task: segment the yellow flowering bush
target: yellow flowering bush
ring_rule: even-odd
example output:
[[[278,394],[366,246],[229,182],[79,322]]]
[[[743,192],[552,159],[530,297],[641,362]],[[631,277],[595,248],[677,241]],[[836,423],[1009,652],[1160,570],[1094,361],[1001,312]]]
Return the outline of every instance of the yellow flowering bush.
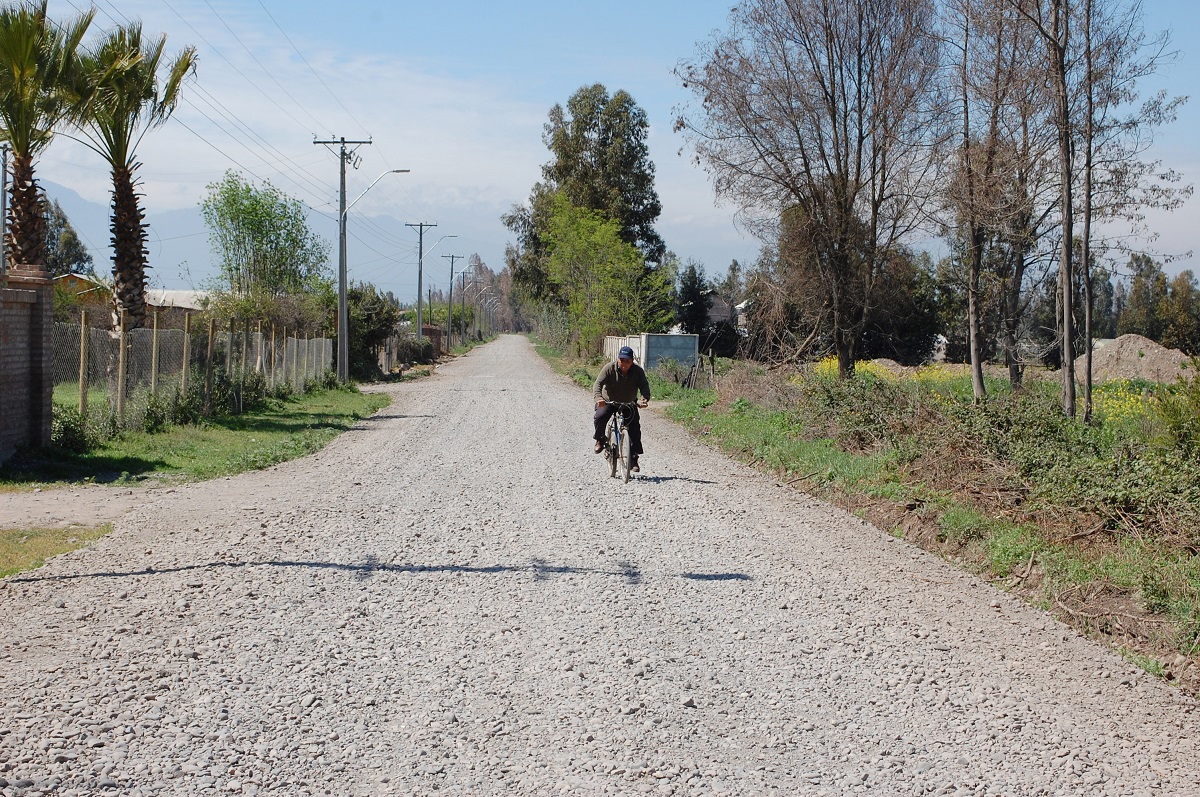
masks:
[[[884,366],[871,361],[855,361],[855,374],[867,376],[886,381],[899,381],[899,376]],[[838,378],[838,361],[836,356],[830,356],[819,361],[813,365],[812,374],[818,377],[829,379]]]
[[[1096,385],[1093,392],[1093,403],[1095,414],[1104,422],[1118,425],[1145,418],[1151,410],[1157,399],[1144,383],[1132,382],[1128,380],[1117,380]]]

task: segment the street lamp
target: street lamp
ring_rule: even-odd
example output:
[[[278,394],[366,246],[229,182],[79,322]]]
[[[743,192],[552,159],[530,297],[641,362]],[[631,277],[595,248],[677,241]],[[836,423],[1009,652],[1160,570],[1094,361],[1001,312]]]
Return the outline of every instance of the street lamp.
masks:
[[[338,349],[337,368],[339,381],[344,383],[349,381],[348,367],[349,353],[349,331],[347,297],[347,233],[346,222],[349,209],[355,204],[377,183],[387,174],[408,173],[410,169],[396,169],[383,172],[357,197],[349,205],[345,205],[345,183],[343,170],[341,201],[343,206],[339,214],[339,263],[338,286]]]
[[[445,239],[459,237],[456,235],[443,235],[427,252],[421,247],[419,252],[418,265],[417,306],[417,324],[416,335],[417,341],[419,344],[423,336],[422,313],[422,293],[423,271],[423,262],[424,256],[430,252]]]

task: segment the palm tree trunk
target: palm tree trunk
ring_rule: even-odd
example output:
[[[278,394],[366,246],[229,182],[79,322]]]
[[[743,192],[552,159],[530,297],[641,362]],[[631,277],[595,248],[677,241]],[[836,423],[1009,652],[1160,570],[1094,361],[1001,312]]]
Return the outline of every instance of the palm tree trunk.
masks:
[[[14,265],[24,265],[44,267],[45,251],[44,215],[42,211],[42,197],[35,181],[32,155],[13,153],[11,200],[9,208],[9,249],[11,261]]]
[[[111,229],[113,250],[114,302],[114,317],[119,317],[121,309],[125,310],[128,328],[139,328],[145,325],[147,314],[145,299],[146,231],[144,217],[135,188],[133,173],[135,167],[123,167],[112,170],[113,188]]]

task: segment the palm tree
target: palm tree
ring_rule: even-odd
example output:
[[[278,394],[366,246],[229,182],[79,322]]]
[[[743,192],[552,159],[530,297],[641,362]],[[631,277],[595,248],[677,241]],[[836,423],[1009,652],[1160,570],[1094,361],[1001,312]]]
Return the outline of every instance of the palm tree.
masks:
[[[9,142],[13,155],[11,195],[8,224],[9,249],[13,263],[41,267],[44,263],[44,225],[41,194],[34,178],[34,160],[48,146],[56,130],[79,105],[79,94],[73,90],[77,49],[92,21],[95,11],[88,11],[64,24],[56,24],[47,18],[47,0],[38,3],[24,2],[0,7],[0,136]]]
[[[79,60],[86,101],[80,104],[76,120],[85,144],[102,156],[112,168],[112,232],[115,315],[124,309],[130,327],[143,327],[146,315],[145,295],[146,245],[147,230],[137,188],[140,181],[134,174],[141,165],[135,161],[135,152],[146,132],[167,122],[177,105],[183,81],[195,71],[196,49],[189,46],[169,61],[165,57],[166,35],[153,39],[144,38],[139,21],[109,31],[94,47],[81,54]]]

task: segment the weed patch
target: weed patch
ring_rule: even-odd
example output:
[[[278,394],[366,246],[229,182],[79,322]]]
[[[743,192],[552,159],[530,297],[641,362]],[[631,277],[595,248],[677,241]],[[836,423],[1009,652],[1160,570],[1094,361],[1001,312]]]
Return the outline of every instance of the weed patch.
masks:
[[[94,528],[42,529],[38,528],[0,530],[0,578],[39,567],[51,557],[83,547],[111,532],[111,523]]]

